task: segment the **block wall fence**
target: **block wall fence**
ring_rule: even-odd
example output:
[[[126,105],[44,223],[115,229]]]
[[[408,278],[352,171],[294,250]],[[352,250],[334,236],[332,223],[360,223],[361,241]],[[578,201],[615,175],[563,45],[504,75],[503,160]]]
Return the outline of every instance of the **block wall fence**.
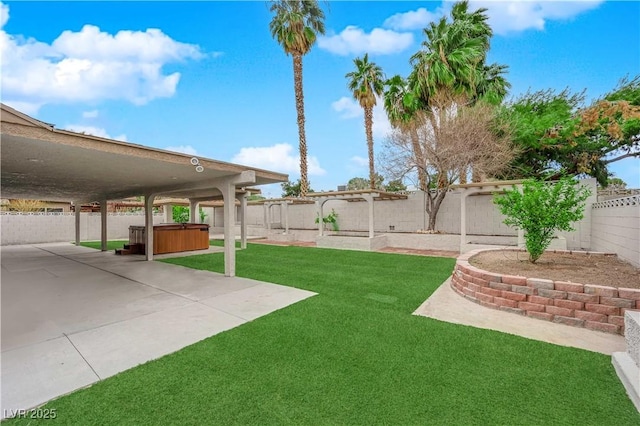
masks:
[[[75,240],[75,215],[71,213],[55,213],[43,214],[36,213],[32,214],[0,214],[0,223],[1,245],[7,245],[41,243],[52,242],[70,242]],[[107,218],[107,239],[128,239],[130,225],[144,225],[144,215],[139,213],[133,214],[108,213]],[[80,236],[82,241],[101,240],[101,230],[100,213],[80,213]],[[154,224],[160,224],[163,219],[163,215],[154,215]]]
[[[575,224],[576,231],[559,233],[567,239],[567,249],[612,252],[640,268],[640,194],[597,202],[595,180],[589,179],[582,182],[592,188],[592,196],[588,199],[583,220]],[[0,241],[2,245],[71,241],[75,238],[74,215],[69,213],[31,214],[4,214],[0,215]],[[407,200],[392,200],[376,201],[374,228],[377,233],[413,233],[426,228],[428,217],[425,210],[426,196],[422,191],[408,194]],[[467,234],[482,236],[503,236],[516,237],[517,231],[503,224],[504,217],[493,203],[491,194],[467,196]],[[366,202],[352,202],[333,200],[325,204],[324,211],[328,213],[333,209],[338,215],[338,223],[341,230],[364,232],[368,231],[368,207]],[[444,200],[438,215],[436,229],[444,234],[460,234],[460,192],[451,191]],[[144,216],[139,213],[108,213],[108,239],[127,239],[129,225],[144,225]],[[289,226],[291,230],[315,231],[316,204],[297,204],[288,206]],[[247,222],[250,235],[266,236],[265,221],[265,210],[263,205],[250,204],[247,209]],[[81,240],[100,240],[100,213],[81,213]],[[202,208],[206,214],[205,222],[209,224],[213,234],[224,225],[223,208]],[[284,228],[284,209],[275,204],[271,209],[272,229]],[[165,220],[162,215],[154,215],[154,224],[160,224]],[[236,208],[236,225],[239,216]]]
[[[598,251],[615,252],[621,258],[640,268],[640,195],[634,195],[600,202],[593,204],[591,214],[591,249]]]

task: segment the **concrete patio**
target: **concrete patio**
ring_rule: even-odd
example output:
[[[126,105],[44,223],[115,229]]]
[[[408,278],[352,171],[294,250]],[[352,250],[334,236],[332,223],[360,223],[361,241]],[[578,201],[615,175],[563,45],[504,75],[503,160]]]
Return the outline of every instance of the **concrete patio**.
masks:
[[[156,262],[145,261],[143,256],[116,256],[111,252],[102,252],[65,243],[1,247],[2,364],[1,369],[3,418],[10,410],[30,408],[138,365],[176,351],[199,341],[310,297],[316,293],[283,286]]]

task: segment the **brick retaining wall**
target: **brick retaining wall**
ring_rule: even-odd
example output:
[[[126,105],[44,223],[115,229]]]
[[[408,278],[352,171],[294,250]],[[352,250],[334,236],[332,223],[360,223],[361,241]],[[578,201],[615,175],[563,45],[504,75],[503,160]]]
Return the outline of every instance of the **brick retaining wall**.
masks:
[[[451,281],[452,289],[467,299],[486,307],[563,324],[611,333],[624,334],[624,311],[629,310],[640,310],[640,289],[619,288],[575,283],[501,274],[485,271],[471,265],[468,260],[484,250],[475,250],[458,257]],[[570,253],[578,255],[607,256],[615,256],[615,254],[578,251],[565,251],[557,250],[558,253]]]

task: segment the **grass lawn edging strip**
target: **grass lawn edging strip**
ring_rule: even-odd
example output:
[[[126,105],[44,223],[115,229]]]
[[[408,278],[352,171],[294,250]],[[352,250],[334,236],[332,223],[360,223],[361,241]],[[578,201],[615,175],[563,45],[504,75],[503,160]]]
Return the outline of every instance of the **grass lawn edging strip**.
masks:
[[[640,289],[622,288],[594,285],[510,275],[483,270],[470,264],[469,260],[480,253],[496,249],[478,249],[461,255],[457,259],[450,285],[454,291],[469,300],[482,306],[548,321],[610,333],[624,335],[624,314],[626,310],[640,310]],[[555,253],[566,253],[578,255],[616,256],[610,253],[581,251],[556,250]]]

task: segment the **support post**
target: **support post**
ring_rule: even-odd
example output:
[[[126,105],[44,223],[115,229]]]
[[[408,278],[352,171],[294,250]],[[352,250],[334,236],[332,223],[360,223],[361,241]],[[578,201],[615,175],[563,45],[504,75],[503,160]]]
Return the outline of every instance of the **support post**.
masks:
[[[189,210],[190,216],[190,223],[198,223],[196,219],[197,219],[197,215],[199,212],[199,202],[195,200],[191,199],[189,199],[189,204],[190,212]]]
[[[460,250],[462,254],[464,247],[466,244],[466,202],[467,192],[463,189],[461,193],[460,205],[461,211],[461,227],[460,236],[461,234],[460,241]]]
[[[234,233],[235,217],[235,208],[236,186],[244,186],[250,184],[255,183],[255,171],[243,171],[238,175],[228,178],[222,179],[216,186],[221,192],[223,197],[224,225],[224,254],[225,276],[234,278],[236,269],[235,254],[235,237]]]
[[[369,224],[369,238],[374,238],[374,200],[372,195],[370,194],[364,194],[363,198],[365,199],[368,205],[368,212],[369,220],[368,218]]]
[[[163,223],[173,223],[173,205],[171,204],[164,204],[163,209]]]
[[[524,231],[522,228],[518,228],[517,231],[517,247],[520,248],[524,248],[526,244],[525,245]],[[519,192],[521,193],[523,192],[523,188],[522,184],[517,186]]]
[[[246,194],[242,194],[239,196],[240,206],[240,218],[241,240],[241,249],[247,249],[247,225],[246,221],[247,203],[247,198]]]
[[[284,216],[285,229],[284,234],[287,235],[289,234],[289,220],[288,203],[287,201],[283,201],[282,203],[281,201],[281,209]]]
[[[81,207],[81,203],[77,201],[74,202],[75,230],[75,245],[78,246],[80,245],[80,221]]]
[[[235,209],[235,185],[230,180],[221,185],[220,191],[221,190],[223,197],[224,204],[223,208],[224,214],[224,258],[225,276],[230,277],[235,277],[235,240],[234,229],[235,219],[234,215]]]
[[[101,200],[100,203],[101,225],[101,251],[107,251],[107,200]]]
[[[153,203],[155,196],[154,194],[146,194],[145,197],[145,253],[146,251],[145,257],[147,261],[152,261],[153,259],[154,236],[153,227]]]
[[[266,207],[266,203],[265,203],[261,206],[263,206],[263,225],[265,229],[269,229],[267,227],[267,220]]]
[[[325,201],[324,199],[320,199],[316,201],[318,224],[319,232],[319,236],[323,236],[324,227],[323,216],[323,206]]]

